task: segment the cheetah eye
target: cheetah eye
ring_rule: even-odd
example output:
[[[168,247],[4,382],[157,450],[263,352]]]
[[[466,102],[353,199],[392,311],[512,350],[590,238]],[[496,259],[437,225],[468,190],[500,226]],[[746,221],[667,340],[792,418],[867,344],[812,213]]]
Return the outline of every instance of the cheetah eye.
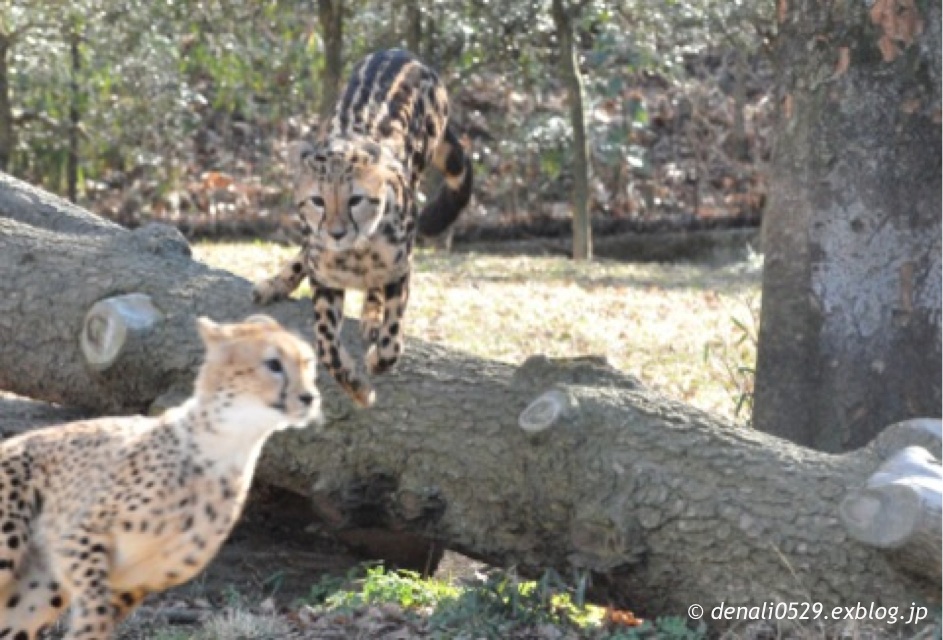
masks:
[[[325,205],[324,199],[321,196],[315,195],[310,197],[310,201],[315,207],[323,209]]]
[[[350,207],[355,207],[359,205],[363,200],[363,196],[359,195],[355,195],[350,197],[348,202]]]
[[[270,371],[274,373],[279,374],[283,372],[283,367],[280,361],[276,358],[273,358],[265,360],[264,364]]]

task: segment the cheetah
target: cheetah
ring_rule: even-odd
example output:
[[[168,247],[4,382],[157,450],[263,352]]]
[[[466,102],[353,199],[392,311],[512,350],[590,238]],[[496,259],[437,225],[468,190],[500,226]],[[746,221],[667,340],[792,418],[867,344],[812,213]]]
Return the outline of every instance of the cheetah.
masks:
[[[296,143],[289,159],[295,180],[294,197],[302,234],[302,250],[278,270],[278,274],[254,285],[255,302],[265,304],[288,296],[307,277],[312,287],[317,351],[321,363],[358,406],[370,407],[376,398],[370,382],[355,371],[355,363],[340,341],[345,289],[365,290],[361,319],[361,336],[366,348],[365,361],[368,374],[384,374],[396,364],[403,351],[403,319],[408,300],[412,253],[417,235],[433,236],[447,230],[470,200],[473,180],[472,165],[449,122],[449,104],[445,87],[435,72],[407,51],[395,49],[371,54],[355,67],[350,80],[337,105],[327,137],[316,144]],[[418,212],[417,196],[421,174],[430,163],[445,176],[441,190]]]
[[[275,431],[320,420],[320,397],[314,384],[316,360],[309,344],[264,315],[253,315],[241,323],[219,324],[201,317],[196,324],[206,350],[191,399],[159,417],[112,417],[76,422],[26,433],[0,443],[0,639],[31,640],[69,610],[68,640],[107,640],[118,625],[148,594],[161,591],[191,579],[210,562],[240,515],[263,443]]]

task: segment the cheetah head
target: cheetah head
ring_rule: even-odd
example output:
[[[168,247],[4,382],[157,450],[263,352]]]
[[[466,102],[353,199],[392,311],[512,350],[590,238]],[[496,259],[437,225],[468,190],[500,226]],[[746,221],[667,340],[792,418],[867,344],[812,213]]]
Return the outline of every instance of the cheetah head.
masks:
[[[396,179],[401,173],[401,166],[384,148],[373,142],[332,138],[315,146],[303,141],[295,145],[290,153],[290,164],[295,176],[294,196],[303,230],[314,245],[333,251],[345,251],[370,238],[377,231],[388,201],[395,197]]]
[[[279,429],[292,426],[305,426],[320,419],[320,396],[315,385],[315,356],[309,344],[267,315],[253,315],[241,323],[218,324],[205,317],[198,318],[198,330],[206,348],[206,356],[196,382],[196,394],[198,401],[221,407],[224,424],[227,416],[234,416],[232,429],[239,429],[241,425],[254,425],[264,429]]]

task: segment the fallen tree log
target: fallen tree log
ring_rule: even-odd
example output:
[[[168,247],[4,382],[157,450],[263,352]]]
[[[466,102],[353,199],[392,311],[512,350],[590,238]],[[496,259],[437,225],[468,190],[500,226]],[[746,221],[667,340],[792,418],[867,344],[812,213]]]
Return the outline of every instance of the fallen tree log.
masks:
[[[840,519],[840,506],[850,491],[860,490],[887,456],[887,440],[842,456],[815,452],[768,435],[734,427],[700,411],[662,397],[597,359],[552,360],[538,356],[517,367],[474,357],[413,338],[397,370],[376,380],[378,401],[370,410],[356,410],[323,374],[320,380],[328,420],[325,428],[286,432],[271,440],[258,470],[259,480],[306,496],[334,531],[383,530],[409,532],[489,562],[536,572],[548,566],[568,575],[574,568],[591,572],[597,598],[652,615],[685,611],[695,602],[709,611],[717,604],[746,605],[774,602],[816,602],[827,608],[865,603],[906,608],[938,599],[939,565],[934,577],[899,570],[893,555],[852,538]],[[192,261],[183,239],[158,227],[131,232],[111,225],[9,177],[0,180],[0,387],[24,395],[79,406],[99,413],[153,410],[187,392],[201,354],[193,320],[199,314],[226,321],[254,313],[248,281]],[[265,310],[310,337],[310,302],[288,300]],[[64,230],[55,219],[59,212],[82,223]],[[344,335],[357,336],[354,326],[346,326]]]

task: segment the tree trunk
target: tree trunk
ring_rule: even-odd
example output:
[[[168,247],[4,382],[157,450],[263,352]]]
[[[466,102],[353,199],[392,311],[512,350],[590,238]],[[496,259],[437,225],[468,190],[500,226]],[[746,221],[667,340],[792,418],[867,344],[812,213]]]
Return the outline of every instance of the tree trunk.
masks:
[[[7,171],[10,165],[15,145],[14,126],[8,79],[10,42],[8,35],[0,31],[0,171]]]
[[[422,10],[421,3],[417,0],[407,0],[406,5],[406,35],[407,49],[416,55],[421,57],[423,53],[421,50],[422,32]]]
[[[325,50],[325,63],[320,77],[321,97],[319,106],[320,126],[322,133],[327,130],[338,99],[343,76],[343,18],[344,5],[343,0],[318,0],[318,13]]]
[[[884,425],[913,416],[941,414],[941,243],[940,3],[880,0],[872,3],[826,3],[809,0],[781,1],[778,71],[780,132],[771,170],[770,202],[765,215],[763,304],[757,368],[754,425],[761,430],[825,451],[849,450],[867,443]]]
[[[73,25],[72,29],[69,34],[71,61],[69,119],[68,139],[69,143],[66,174],[68,199],[72,202],[77,202],[78,192],[79,144],[80,110],[80,88],[79,83],[82,64],[80,47],[81,37]]]
[[[536,572],[551,566],[567,576],[575,568],[592,571],[597,598],[652,615],[685,611],[692,604],[759,604],[773,600],[820,602],[829,607],[865,601],[904,607],[938,594],[939,571],[930,578],[897,571],[894,554],[850,539],[839,517],[842,500],[852,490],[861,489],[892,449],[912,445],[939,452],[939,427],[904,433],[893,429],[867,449],[839,456],[809,450],[762,433],[737,428],[640,387],[635,380],[594,359],[552,360],[537,355],[519,367],[481,359],[411,338],[404,359],[393,373],[376,379],[378,402],[369,410],[355,409],[323,372],[319,380],[328,426],[282,433],[270,441],[258,471],[259,480],[308,496],[323,520],[342,536],[377,530],[412,533],[489,562]],[[181,238],[157,225],[129,232],[15,180],[0,181],[0,389],[104,412],[154,410],[186,394],[202,354],[193,319],[202,313],[223,321],[261,311],[252,305],[248,281],[192,261]],[[288,301],[264,309],[311,339],[310,302]],[[344,336],[359,335],[350,321]]]
[[[588,180],[589,162],[589,154],[585,127],[583,82],[579,66],[579,53],[575,38],[573,18],[565,0],[553,0],[552,10],[558,41],[562,74],[566,85],[573,133],[573,227],[573,258],[577,260],[587,260],[592,258],[592,237],[588,206],[589,194]]]

